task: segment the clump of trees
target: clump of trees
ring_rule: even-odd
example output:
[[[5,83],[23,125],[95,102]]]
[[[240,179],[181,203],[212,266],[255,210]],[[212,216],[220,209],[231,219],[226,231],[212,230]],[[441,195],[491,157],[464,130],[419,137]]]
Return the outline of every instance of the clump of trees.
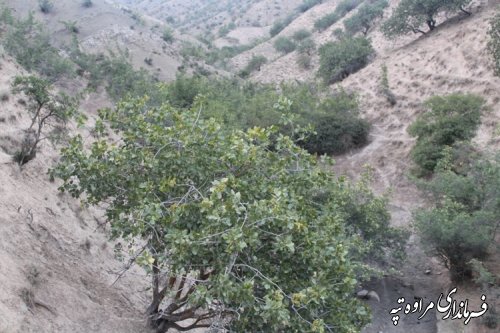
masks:
[[[320,57],[320,68],[318,74],[326,83],[331,84],[342,80],[346,77],[364,67],[368,62],[370,57],[374,52],[370,40],[364,37],[345,37],[336,42],[329,42],[320,47],[319,51]]]
[[[488,43],[488,49],[493,57],[495,74],[500,76],[500,14],[497,14],[491,21],[491,26],[488,32],[490,39]]]
[[[424,104],[428,111],[420,115],[417,119],[408,129],[409,134],[418,139],[411,153],[412,158],[418,168],[416,171],[419,176],[428,175],[434,171],[438,162],[442,158],[446,147],[451,146],[460,141],[467,141],[473,138],[481,122],[481,116],[485,102],[483,98],[472,94],[453,94],[445,96],[435,96],[427,100]]]
[[[115,110],[100,111],[100,126],[95,132],[103,134],[103,124],[107,124],[123,139],[112,145],[104,138],[97,139],[89,151],[85,149],[83,139],[77,135],[62,152],[61,163],[51,173],[63,180],[62,190],[95,205],[106,202],[106,215],[111,226],[113,238],[121,238],[134,249],[133,260],[145,267],[152,277],[152,298],[147,311],[151,325],[158,332],[165,332],[172,328],[180,330],[212,326],[239,332],[252,331],[348,332],[359,331],[369,320],[368,309],[353,296],[354,289],[367,270],[363,260],[373,252],[388,251],[387,244],[403,244],[398,232],[390,227],[385,199],[374,196],[363,184],[357,185],[336,177],[329,171],[325,172],[317,159],[295,145],[289,137],[279,133],[274,129],[252,128],[245,131],[229,129],[214,119],[203,118],[202,99],[197,99],[190,110],[177,110],[168,105],[148,109],[145,98],[120,102]],[[283,97],[275,108],[285,110],[292,104]]]
[[[330,27],[330,26],[334,24],[340,19],[338,15],[334,12],[323,16],[317,20],[316,20],[314,24],[314,28],[319,31],[323,31]]]
[[[351,34],[355,34],[361,32],[366,36],[376,19],[382,17],[384,12],[384,9],[388,7],[388,0],[375,0],[377,1],[365,3],[359,7],[358,11],[352,16],[344,21],[345,31]]]
[[[314,26],[316,30],[321,31],[325,30],[343,18],[346,14],[350,12],[360,5],[364,0],[343,0],[336,7],[334,12],[325,15],[319,19],[315,21]]]
[[[27,109],[31,117],[31,123],[27,130],[20,150],[15,154],[14,159],[21,166],[27,163],[35,158],[40,142],[49,138],[52,133],[64,131],[66,123],[73,118],[83,119],[78,110],[78,100],[63,93],[55,94],[51,92],[51,85],[49,81],[33,76],[17,76],[13,83],[13,93],[22,93],[28,98]],[[47,133],[47,128],[52,129]]]
[[[487,256],[489,247],[495,242],[495,237],[500,225],[500,156],[492,156],[485,153],[479,153],[469,146],[461,144],[445,148],[432,179],[428,181],[421,181],[418,185],[432,198],[433,206],[429,209],[425,209],[415,213],[415,220],[417,228],[425,245],[441,258],[450,272],[452,279],[456,282],[472,277],[473,268],[471,260],[481,260]]]
[[[402,0],[394,11],[389,19],[383,24],[382,28],[383,34],[389,38],[406,34],[412,32],[425,34],[423,26],[427,25],[428,31],[432,31],[436,26],[436,21],[435,17],[442,12],[454,12],[461,10],[468,13],[464,8],[473,0]]]

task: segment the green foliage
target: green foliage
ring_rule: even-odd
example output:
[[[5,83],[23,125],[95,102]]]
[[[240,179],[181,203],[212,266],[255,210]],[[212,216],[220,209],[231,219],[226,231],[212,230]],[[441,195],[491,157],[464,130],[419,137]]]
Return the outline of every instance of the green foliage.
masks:
[[[307,11],[318,4],[322,3],[322,0],[304,0],[303,3],[296,9],[300,12],[303,13]]]
[[[313,39],[311,38],[306,38],[300,42],[297,48],[298,53],[302,55],[306,55],[311,56],[312,54],[316,49],[316,45]]]
[[[358,102],[356,98],[342,91],[333,98],[324,99],[318,108],[323,112],[315,114],[313,123],[314,125],[315,135],[310,136],[300,144],[311,153],[322,154],[341,154],[351,149],[365,145],[368,141],[368,136],[370,127],[369,123],[363,120],[358,117]]]
[[[287,54],[294,51],[295,50],[297,46],[294,41],[290,39],[287,37],[278,37],[273,44],[275,49],[279,52],[285,54]]]
[[[295,16],[291,15],[289,16],[283,20],[278,21],[274,23],[270,30],[270,34],[272,38],[273,37],[277,35],[283,30],[293,21],[294,17]]]
[[[191,110],[177,110],[166,104],[150,110],[144,100],[124,100],[113,110],[101,110],[99,124],[107,122],[122,140],[112,146],[106,139],[98,139],[87,152],[82,137],[73,138],[70,146],[63,150],[61,162],[51,174],[64,180],[61,189],[94,205],[106,202],[106,213],[114,238],[120,238],[134,249],[137,260],[153,277],[153,298],[147,312],[153,327],[178,328],[178,322],[193,318],[189,328],[205,327],[203,319],[213,320],[226,329],[236,332],[325,332],[332,329],[339,333],[358,332],[369,320],[367,308],[352,296],[360,275],[367,272],[362,260],[386,233],[391,231],[384,202],[373,196],[366,187],[354,185],[323,170],[317,159],[293,144],[290,138],[279,134],[275,129],[254,128],[244,131],[227,129],[214,119],[206,119],[199,114],[205,110],[202,100],[196,100]],[[285,111],[291,103],[282,98],[276,108]],[[179,316],[177,309],[183,306],[190,310]]]
[[[311,36],[311,32],[306,29],[302,29],[295,31],[293,35],[292,34],[292,39],[296,41],[296,42],[300,42],[310,37]]]
[[[484,107],[485,102],[483,98],[470,94],[452,94],[445,96],[436,96],[427,100],[424,104],[428,111],[419,116],[415,122],[409,127],[408,131],[413,137],[417,137],[417,142],[412,150],[411,155],[418,168],[417,173],[423,175],[433,172],[438,162],[443,156],[444,147],[450,146],[460,141],[467,141],[473,138],[477,129],[480,124],[481,113]]]
[[[345,15],[358,7],[364,0],[342,0],[337,6],[335,10],[335,13],[341,18],[345,16]]]
[[[265,64],[267,63],[267,58],[261,55],[253,55],[246,67],[239,73],[241,77],[245,77],[249,76],[252,72],[256,71],[260,71],[261,67]]]
[[[61,23],[65,26],[66,30],[67,30],[72,33],[78,33],[79,31],[79,27],[78,29],[77,22],[75,21],[61,21]]]
[[[390,38],[406,34],[410,32],[417,33],[425,33],[422,29],[422,25],[427,25],[429,31],[434,30],[436,23],[435,16],[442,12],[455,12],[459,10],[465,11],[463,8],[471,2],[471,0],[402,0],[394,11],[389,19],[382,25],[382,31],[387,38]]]
[[[331,42],[327,43],[320,47],[319,51],[320,55],[320,67],[318,75],[327,83],[331,84],[341,80],[364,67],[368,62],[369,58],[374,52],[370,40],[363,37],[347,37],[349,38],[344,38],[335,43]]]
[[[86,8],[89,8],[93,6],[93,4],[92,0],[83,0],[82,2],[82,6]]]
[[[388,69],[386,65],[385,64],[381,66],[381,85],[380,89],[381,93],[385,96],[387,100],[392,106],[396,105],[397,102],[396,97],[390,88],[389,83],[388,73]]]
[[[383,16],[384,9],[388,7],[388,0],[376,0],[376,1],[363,4],[354,15],[344,21],[344,25],[347,32],[353,35],[361,31],[365,36],[372,26],[374,21],[378,18]]]
[[[333,12],[322,17],[315,21],[314,26],[315,30],[321,31],[325,30],[337,22],[340,18],[337,13]]]
[[[78,100],[70,97],[65,94],[54,94],[50,92],[51,86],[49,81],[33,76],[17,76],[13,83],[13,93],[23,93],[28,99],[27,109],[31,117],[31,123],[28,129],[21,148],[14,158],[20,165],[24,165],[36,157],[38,146],[40,142],[49,136],[43,136],[47,127],[57,131],[64,128],[68,120],[80,116],[78,112]]]
[[[312,62],[311,56],[305,53],[300,53],[302,54],[298,54],[296,62],[299,67],[306,70],[311,68],[311,60]]]
[[[32,13],[25,19],[17,20],[13,20],[11,25],[7,26],[7,31],[6,36],[3,42],[5,50],[22,66],[29,71],[36,71],[47,78],[51,81],[56,81],[63,77],[74,77],[74,68],[72,63],[68,60],[59,55],[58,50],[52,46],[48,35],[34,19]]]
[[[39,7],[41,11],[41,12],[46,14],[51,12],[54,6],[52,2],[53,1],[47,0],[39,0]]]
[[[170,44],[171,43],[174,41],[174,34],[173,29],[172,29],[168,27],[164,29],[162,35],[162,39],[166,42]]]
[[[236,24],[233,22],[232,22],[227,25],[225,25],[219,29],[218,33],[219,37],[225,37],[228,33],[236,28]]]
[[[491,26],[488,32],[490,39],[488,43],[488,49],[492,56],[494,63],[494,69],[496,75],[500,76],[500,12],[490,22]]]
[[[431,181],[420,182],[420,186],[432,197],[433,207],[427,210],[421,210],[415,214],[416,225],[421,235],[422,241],[439,255],[450,270],[452,278],[456,281],[471,277],[472,270],[471,259],[483,259],[487,254],[488,247],[493,243],[500,223],[500,157],[480,156],[471,156],[465,165],[455,157],[463,152],[461,146],[452,149],[445,148],[444,158]],[[453,168],[461,168],[461,173],[454,172]]]

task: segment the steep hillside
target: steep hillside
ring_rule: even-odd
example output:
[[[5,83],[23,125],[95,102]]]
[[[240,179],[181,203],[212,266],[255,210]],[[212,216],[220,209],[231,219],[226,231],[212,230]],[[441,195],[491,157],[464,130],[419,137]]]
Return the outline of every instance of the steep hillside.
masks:
[[[92,7],[86,8],[81,5],[81,1],[65,0],[54,2],[54,6],[50,13],[45,14],[40,11],[38,5],[38,0],[18,1],[6,0],[5,4],[9,7],[14,9],[17,16],[25,18],[31,10],[38,21],[42,22],[50,34],[54,43],[61,47],[70,43],[73,35],[65,28],[64,22],[74,22],[79,31],[76,35],[82,47],[85,51],[93,53],[122,50],[129,50],[130,60],[137,68],[142,67],[149,70],[163,80],[172,80],[175,76],[178,67],[183,63],[179,54],[180,42],[176,37],[173,43],[166,43],[161,37],[163,24],[139,15],[121,10],[104,0],[94,0]],[[152,59],[151,66],[145,63],[146,58]]]
[[[58,183],[50,182],[47,172],[57,157],[57,149],[47,141],[43,143],[36,159],[28,164],[21,172],[18,165],[12,162],[12,155],[18,148],[30,119],[25,109],[23,97],[11,94],[10,87],[14,76],[25,74],[12,60],[3,55],[0,61],[0,89],[2,96],[0,118],[0,309],[0,333],[27,332],[146,332],[143,311],[147,301],[143,291],[147,286],[142,278],[144,274],[140,269],[134,269],[125,277],[114,283],[123,265],[114,255],[114,244],[108,242],[106,229],[101,212],[84,208],[69,196],[60,194],[57,189]],[[96,105],[106,105],[100,96],[93,96],[83,103],[82,108],[91,117],[95,113]]]
[[[303,0],[227,0],[223,1],[203,0],[192,1],[174,0],[162,1],[158,0],[150,1],[120,0],[112,0],[115,2],[136,11],[145,13],[160,20],[168,22],[174,26],[193,35],[202,34],[209,32],[215,34],[225,26],[232,26],[229,37],[239,39],[244,45],[248,40],[244,39],[250,30],[255,37],[264,37],[268,33],[269,27],[276,21],[284,18],[291,13],[301,4]]]

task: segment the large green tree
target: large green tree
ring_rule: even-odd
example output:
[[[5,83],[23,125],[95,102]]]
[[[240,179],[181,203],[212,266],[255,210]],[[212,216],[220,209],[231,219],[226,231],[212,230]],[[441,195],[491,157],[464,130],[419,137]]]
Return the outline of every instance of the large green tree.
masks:
[[[383,198],[374,197],[363,182],[356,185],[325,171],[317,159],[295,145],[289,137],[281,135],[274,129],[253,128],[246,131],[224,129],[215,119],[204,120],[201,100],[197,98],[192,109],[179,111],[167,105],[149,109],[144,98],[120,102],[115,110],[101,110],[96,132],[104,134],[105,120],[121,138],[114,143],[103,137],[92,143],[88,152],[82,137],[77,137],[63,150],[61,164],[52,172],[63,179],[62,189],[77,197],[83,197],[88,204],[104,204],[113,235],[128,241],[134,260],[148,269],[152,277],[152,301],[147,311],[152,325],[159,333],[174,328],[180,330],[218,325],[236,332],[356,332],[370,319],[367,310],[353,295],[359,276],[366,272],[362,259],[382,251],[398,239],[397,234],[388,224],[389,219]],[[286,110],[290,103],[282,98],[276,108]]]
[[[453,12],[461,10],[469,14],[464,8],[472,1],[470,0],[402,0],[396,8],[389,19],[383,24],[382,31],[389,38],[413,32],[414,33],[425,33],[423,26],[426,25],[431,32],[436,26],[436,16],[442,12]]]

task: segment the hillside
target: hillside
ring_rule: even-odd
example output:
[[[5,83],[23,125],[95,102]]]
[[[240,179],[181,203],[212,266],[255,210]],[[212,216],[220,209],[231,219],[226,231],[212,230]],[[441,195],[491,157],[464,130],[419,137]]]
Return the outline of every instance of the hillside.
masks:
[[[423,248],[413,226],[413,212],[432,205],[417,188],[410,176],[413,165],[410,152],[416,141],[408,133],[408,128],[425,110],[422,104],[428,97],[458,93],[473,93],[485,98],[488,109],[472,142],[479,151],[500,152],[500,77],[494,75],[491,57],[487,50],[489,21],[500,9],[500,0],[475,1],[468,8],[473,15],[459,14],[439,17],[436,29],[426,35],[413,34],[391,40],[382,35],[381,24],[401,1],[390,0],[388,7],[367,34],[376,52],[364,68],[327,88],[327,95],[334,95],[341,89],[358,94],[361,117],[372,125],[367,145],[336,157],[332,172],[356,180],[369,165],[374,175],[371,188],[376,194],[389,196],[388,206],[392,225],[409,229],[412,233],[406,249],[408,256],[402,267],[393,267],[398,273],[388,273],[367,283],[363,288],[375,291],[379,298],[365,301],[372,307],[373,319],[362,333],[456,333],[494,333],[498,328],[487,329],[478,319],[465,327],[460,321],[442,321],[437,314],[428,315],[422,322],[410,317],[402,319],[397,327],[392,324],[389,313],[400,297],[433,300],[453,287],[446,267]],[[106,224],[103,210],[83,206],[69,195],[58,192],[59,181],[52,181],[46,172],[59,160],[60,145],[44,142],[36,158],[21,169],[12,159],[30,122],[23,97],[11,94],[11,85],[15,76],[28,74],[0,47],[0,185],[0,333],[31,332],[153,332],[146,328],[144,311],[148,305],[151,287],[144,271],[134,266],[122,278],[117,278],[127,262],[118,258],[113,248],[123,245],[118,241],[109,241],[110,229]],[[93,54],[128,49],[131,62],[136,69],[145,68],[159,81],[171,82],[185,66],[193,73],[200,64],[212,75],[237,77],[254,56],[263,56],[267,61],[249,75],[248,80],[256,84],[309,83],[318,80],[319,56],[317,51],[312,55],[310,68],[302,68],[296,63],[300,52],[279,53],[273,45],[281,37],[292,37],[295,32],[306,29],[317,46],[340,39],[335,31],[344,27],[345,20],[356,14],[355,10],[321,32],[314,28],[315,21],[336,9],[340,0],[325,0],[301,14],[295,10],[304,1],[266,0],[213,1],[209,0],[101,0],[88,9],[73,0],[59,0],[48,15],[36,10],[34,15],[47,29],[55,46],[64,49],[72,40],[62,21],[75,22],[79,29],[77,36],[82,50]],[[80,109],[90,119],[82,129],[71,123],[70,131],[90,139],[99,108],[114,106],[114,102],[101,88],[85,94]],[[202,59],[186,57],[186,45],[194,45],[205,51],[230,46],[248,45],[259,42],[229,59],[223,58],[211,65],[202,64]],[[470,299],[473,308],[479,308],[480,290],[472,285],[462,284],[457,297]],[[37,0],[9,1],[5,3],[15,10],[15,16],[23,17],[38,4]],[[59,81],[56,88],[74,94],[83,90],[85,78]],[[500,276],[500,248],[494,246],[485,264],[496,277]],[[296,12],[294,20],[275,36],[269,38],[270,26]],[[395,106],[381,92],[383,66],[387,68],[389,87],[395,98]],[[491,294],[488,301],[492,308],[500,309],[500,295]],[[173,27],[173,43],[162,40],[165,27]],[[231,28],[221,37],[218,32],[231,24]],[[205,44],[199,37],[208,35],[211,42]]]

